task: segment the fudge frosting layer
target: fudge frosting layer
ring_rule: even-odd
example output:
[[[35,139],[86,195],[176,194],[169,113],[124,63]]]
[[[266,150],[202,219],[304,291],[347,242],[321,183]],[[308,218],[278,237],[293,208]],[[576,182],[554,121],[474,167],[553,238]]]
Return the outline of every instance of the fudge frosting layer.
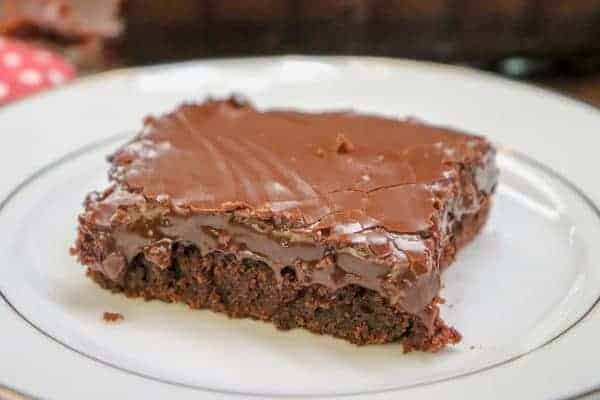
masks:
[[[231,253],[237,257],[257,259],[272,267],[277,275],[289,266],[306,285],[318,283],[335,289],[352,283],[374,290],[410,312],[421,312],[440,289],[439,268],[455,229],[465,215],[474,215],[487,205],[487,196],[492,192],[497,176],[493,149],[483,138],[411,121],[401,121],[372,116],[338,112],[315,114],[281,111],[260,112],[236,99],[225,101],[210,101],[200,105],[189,104],[159,118],[147,118],[139,136],[110,157],[113,166],[109,177],[115,184],[105,192],[89,199],[81,225],[107,231],[104,259],[93,266],[116,280],[132,259],[140,254],[156,264],[169,267],[172,244],[176,241],[192,242],[204,253],[215,251]]]
[[[291,212],[297,214],[293,224],[306,226],[331,213],[344,213],[354,210],[374,220],[388,230],[398,232],[418,232],[430,229],[435,206],[435,191],[444,183],[457,178],[456,164],[480,160],[490,149],[488,142],[480,138],[422,124],[347,113],[304,114],[290,111],[259,112],[234,100],[209,102],[203,105],[184,105],[174,112],[158,119],[147,118],[143,132],[136,140],[117,151],[111,159],[114,165],[110,178],[150,198],[168,197],[174,205],[197,211],[215,211],[231,208],[232,204],[276,213]],[[480,182],[484,191],[495,182]]]

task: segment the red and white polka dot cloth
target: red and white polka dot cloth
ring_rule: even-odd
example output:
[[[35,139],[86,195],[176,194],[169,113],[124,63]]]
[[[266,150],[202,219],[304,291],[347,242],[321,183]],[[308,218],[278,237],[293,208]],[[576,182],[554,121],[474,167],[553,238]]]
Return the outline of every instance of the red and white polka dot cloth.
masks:
[[[61,57],[51,52],[22,42],[0,37],[0,105],[42,90],[47,89],[65,82],[75,77],[75,69]]]

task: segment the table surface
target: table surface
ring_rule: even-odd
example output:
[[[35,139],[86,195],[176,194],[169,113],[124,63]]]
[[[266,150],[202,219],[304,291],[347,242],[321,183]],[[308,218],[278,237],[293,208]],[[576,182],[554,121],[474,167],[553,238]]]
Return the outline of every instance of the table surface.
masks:
[[[575,97],[600,107],[600,73],[592,75],[574,78],[561,77],[549,79],[544,79],[536,81],[539,84]]]

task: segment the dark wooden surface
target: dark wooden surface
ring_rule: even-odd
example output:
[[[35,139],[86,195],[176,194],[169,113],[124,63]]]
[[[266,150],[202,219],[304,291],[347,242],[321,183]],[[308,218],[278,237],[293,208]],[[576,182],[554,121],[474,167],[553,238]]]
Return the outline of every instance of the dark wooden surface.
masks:
[[[562,77],[550,79],[545,79],[536,82],[542,85],[557,90],[593,104],[598,107],[600,107],[600,71],[599,73],[584,77],[570,78]]]

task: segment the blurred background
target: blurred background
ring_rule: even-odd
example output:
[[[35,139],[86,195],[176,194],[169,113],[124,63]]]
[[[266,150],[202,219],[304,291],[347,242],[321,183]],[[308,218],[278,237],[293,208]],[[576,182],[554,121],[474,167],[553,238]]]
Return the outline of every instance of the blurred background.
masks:
[[[0,0],[0,35],[52,50],[67,59],[75,68],[79,76],[118,67],[152,64],[161,62],[197,58],[296,53],[305,54],[366,55],[409,58],[467,65],[548,86],[600,105],[600,0]]]

